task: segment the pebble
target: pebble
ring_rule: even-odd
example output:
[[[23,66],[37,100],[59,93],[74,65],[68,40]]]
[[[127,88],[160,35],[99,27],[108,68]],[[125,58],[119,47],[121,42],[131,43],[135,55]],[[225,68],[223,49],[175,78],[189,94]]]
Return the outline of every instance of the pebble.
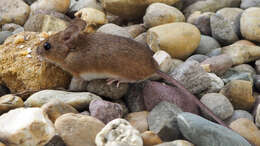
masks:
[[[145,131],[143,134],[142,132],[143,146],[154,146],[154,145],[162,143],[162,141],[158,135],[151,131]]]
[[[198,47],[195,52],[196,54],[200,54],[205,55],[211,52],[213,49],[220,48],[220,45],[217,40],[216,40],[212,37],[204,35],[201,35],[201,38],[200,43]]]
[[[9,23],[2,25],[2,31],[8,31],[12,32],[19,28],[21,28],[23,27],[19,25],[14,23]]]
[[[41,108],[43,111],[53,123],[55,123],[56,119],[62,115],[68,113],[76,113],[74,114],[78,113],[78,111],[70,105],[64,103],[59,100],[55,99],[54,99],[49,102],[43,105]]]
[[[66,13],[68,11],[70,4],[70,0],[37,0],[37,1],[33,3],[30,7],[31,7],[31,11],[34,11],[39,9],[52,10],[63,13]]]
[[[15,23],[21,25],[22,25],[26,22],[27,18],[29,15],[30,11],[30,7],[22,0],[11,0],[13,1],[7,0],[1,0],[0,3],[0,26],[4,24],[11,23]]]
[[[148,126],[147,119],[149,112],[145,111],[141,111],[143,112],[136,112],[130,113],[125,116],[125,119],[136,129],[141,133],[142,133],[148,130]]]
[[[180,59],[185,59],[191,55],[196,49],[199,45],[200,39],[200,33],[198,29],[193,25],[188,23],[180,22],[174,22],[176,23],[171,23],[165,24],[150,28],[147,32],[147,42],[151,49],[155,52],[159,50],[163,50],[170,54],[173,58]]]
[[[128,38],[132,38],[132,35],[124,28],[112,23],[107,23],[109,24],[106,24],[102,26],[98,29],[97,28],[97,32],[100,32],[110,34],[119,36]]]
[[[171,62],[171,66],[169,71],[168,74],[172,73],[178,66],[184,63],[182,60],[178,59],[173,59],[172,57]]]
[[[44,146],[55,134],[55,129],[52,123],[43,113],[41,109],[39,108],[19,108],[12,110],[0,116],[0,130],[1,136],[0,134],[0,139],[5,139],[8,143],[12,143],[12,145],[27,146],[31,145]]]
[[[155,145],[156,146],[195,146],[193,144],[188,141],[184,140],[176,140],[172,142],[165,142],[161,144]]]
[[[242,36],[248,40],[259,42],[260,42],[260,26],[259,28],[260,23],[259,19],[260,15],[260,8],[258,7],[253,7],[245,10],[242,14],[240,21],[240,27],[242,35]]]
[[[209,58],[208,56],[199,54],[195,54],[186,59],[186,61],[194,60],[200,63]]]
[[[256,71],[251,65],[247,64],[239,64],[241,65],[234,66],[232,69],[236,70],[234,71],[243,72],[247,72],[252,74],[253,75],[257,74],[256,73]]]
[[[59,135],[54,135],[56,136],[52,137],[52,139],[46,144],[43,146],[66,146],[66,145],[62,139]]]
[[[13,34],[12,32],[8,31],[1,31],[0,34],[0,44],[3,44],[6,39]]]
[[[220,91],[224,86],[224,84],[223,80],[216,75],[217,74],[212,73],[208,73],[211,83],[210,81],[210,86],[204,91],[202,92],[209,93],[216,93]]]
[[[223,120],[224,120],[232,116],[234,109],[231,103],[228,99],[228,98],[221,94],[217,93],[207,93],[209,94],[205,94],[200,100],[203,104],[207,106],[216,116]],[[203,116],[204,114],[206,118],[207,116],[207,119],[211,119],[209,115],[203,111],[202,110]]]
[[[210,20],[211,30],[213,38],[215,38],[219,42],[224,45],[231,44],[239,40],[239,38],[235,31],[234,27],[231,21],[227,19],[225,19],[225,17],[217,13],[218,14],[215,14],[211,15]]]
[[[107,97],[111,99],[119,99],[123,97],[127,92],[129,87],[127,83],[121,83],[119,87],[117,87],[116,83],[114,83],[110,85],[108,85],[106,80],[93,80],[89,82],[88,82],[86,90],[90,92],[98,95]]]
[[[258,0],[249,0],[251,1],[245,0],[241,0],[241,5],[239,6],[243,9],[246,9],[252,7],[259,7],[260,5],[260,1]]]
[[[123,99],[119,99],[117,100],[112,100],[112,102],[120,104],[121,108],[122,106],[123,112],[123,117],[127,115],[129,112],[129,110],[124,100]]]
[[[228,69],[226,73],[222,76],[222,80],[226,83],[228,83],[233,80],[241,80],[250,81],[253,85],[253,75],[251,73],[247,72],[242,72],[238,71],[233,68],[229,68],[231,69]]]
[[[24,26],[25,31],[42,32],[47,32],[52,31],[56,32],[64,30],[68,25],[68,22],[67,22],[63,20],[50,15],[39,14],[35,14],[35,15],[29,17],[29,18],[26,22]]]
[[[256,124],[256,127],[257,125],[260,129],[260,105],[258,105],[257,108],[255,120]]]
[[[240,80],[233,80],[224,86],[224,88],[219,92],[222,94],[226,96],[230,101],[233,105],[235,109],[239,109],[248,110],[252,108],[254,104],[255,100],[255,99],[252,95],[252,83],[248,81]]]
[[[260,145],[260,131],[252,121],[245,118],[242,118],[238,119],[232,122],[229,126],[230,128],[239,134],[244,137],[252,143],[256,145],[256,146]]]
[[[99,4],[97,0],[71,0],[70,8],[69,9],[67,13],[69,14],[67,15],[74,16],[74,12],[75,13],[81,9],[86,8],[92,8],[96,9],[100,11],[104,11],[100,3]]]
[[[182,112],[182,110],[174,104],[164,101],[162,101],[154,107],[152,111],[149,113],[148,118],[147,117],[149,129],[155,133],[164,141],[169,141],[174,140],[180,137],[180,133],[178,127],[177,129],[177,124],[176,119],[177,121],[177,115]]]
[[[145,84],[143,83],[138,83],[140,84],[135,84],[130,87],[128,92],[124,98],[125,101],[127,106],[128,106],[129,111],[132,112],[138,112],[146,110],[146,108],[144,102],[143,93],[142,95],[143,89]]]
[[[147,44],[146,38],[147,34],[145,31],[144,33],[142,33],[134,38],[134,40],[144,45],[148,45]]]
[[[191,112],[195,114],[199,114],[198,109],[196,103],[195,105],[192,99],[187,98],[187,96],[182,93],[178,88],[167,85],[163,83],[152,81],[148,81],[150,82],[146,82],[143,91],[144,102],[147,110],[149,111],[153,110],[154,107],[162,101],[166,101],[170,103],[175,104],[181,109],[186,112]]]
[[[20,97],[10,94],[2,96],[0,98],[0,115],[9,111],[10,110],[21,107],[25,106],[24,105],[23,101]]]
[[[227,119],[225,121],[226,124],[229,125],[231,125],[229,124],[236,120],[242,118],[247,118],[249,120],[254,121],[254,119],[252,115],[248,112],[244,110],[234,110],[233,115]]]
[[[97,135],[95,141],[96,145],[99,146],[143,146],[143,141],[141,135],[138,130],[137,130],[130,125],[130,123],[123,119],[115,119],[107,124]]]
[[[120,104],[114,103],[108,101],[97,99],[90,102],[89,109],[91,116],[96,118],[100,120],[106,124],[115,119],[120,118],[123,116],[123,109]]]
[[[54,99],[60,100],[61,101],[65,103],[70,105],[76,109],[80,111],[81,110],[88,108],[91,101],[97,99],[101,99],[100,97],[94,94],[87,92],[69,92],[57,90],[42,90],[42,91],[32,94],[25,102],[25,106],[30,107],[40,107],[44,104],[49,102]]]
[[[68,113],[61,116],[55,121],[55,127],[57,132],[65,142],[66,146],[87,146],[85,145],[92,146],[96,146],[95,143],[95,138],[99,131],[100,132],[105,125],[102,122],[95,118],[87,115],[76,114],[72,113]]]
[[[247,142],[248,141],[235,132],[227,128],[209,121],[199,116],[189,113],[182,113],[177,116],[178,129],[179,128],[183,136],[195,145],[202,146],[217,146],[221,145],[226,146],[239,146],[237,145],[246,146],[250,146],[252,145]]]
[[[185,18],[181,11],[176,8],[163,3],[154,3],[150,5],[149,6],[146,10],[146,12],[143,18],[144,23],[145,27],[149,28],[164,24],[176,22],[184,22],[185,20]]]
[[[66,88],[69,84],[71,76],[67,73],[61,69],[49,63],[45,62],[39,60],[36,53],[36,49],[43,35],[38,33],[32,32],[23,32],[12,36],[7,39],[4,45],[0,45],[0,64],[1,72],[0,70],[1,81],[5,83],[5,84],[11,91],[13,93],[29,91],[36,91],[42,89],[50,89],[56,87],[62,87]],[[32,52],[30,53],[28,52],[27,48],[31,48]],[[29,53],[32,57],[30,58],[26,57]],[[23,45],[22,49],[19,47]]]
[[[209,87],[210,85],[210,77],[209,77],[207,72],[203,69],[197,61],[192,60],[190,61],[186,61],[181,65],[176,68],[170,75],[170,76],[174,78],[178,81],[182,83],[182,85],[192,93],[194,94],[198,94]]]
[[[146,29],[144,25],[145,24],[136,24],[132,25],[124,27],[131,35],[134,39],[135,38],[140,35],[140,34],[145,33]]]
[[[160,50],[156,52],[153,56],[154,60],[158,63],[159,67],[160,70],[167,73],[171,68],[172,59],[170,55],[166,52],[162,50]]]

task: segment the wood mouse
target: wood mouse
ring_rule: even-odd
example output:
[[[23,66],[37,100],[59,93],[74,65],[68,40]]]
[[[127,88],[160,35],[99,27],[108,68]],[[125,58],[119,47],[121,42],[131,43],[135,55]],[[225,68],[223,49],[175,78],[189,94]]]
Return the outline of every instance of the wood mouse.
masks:
[[[187,97],[192,98],[197,105],[203,110],[207,112],[213,119],[223,126],[227,127],[223,121],[216,116],[203,104],[177,81],[168,75],[160,71],[157,63],[153,58],[153,54],[148,46],[147,46],[128,38],[113,35],[102,33],[98,33],[88,34],[83,32],[86,25],[85,21],[78,19],[74,19],[68,28],[51,36],[47,39],[43,41],[37,49],[37,54],[48,61],[59,66],[70,73],[75,77],[88,81],[96,79],[111,79],[110,82],[116,81],[121,82],[134,83],[144,81],[157,74],[181,90]]]

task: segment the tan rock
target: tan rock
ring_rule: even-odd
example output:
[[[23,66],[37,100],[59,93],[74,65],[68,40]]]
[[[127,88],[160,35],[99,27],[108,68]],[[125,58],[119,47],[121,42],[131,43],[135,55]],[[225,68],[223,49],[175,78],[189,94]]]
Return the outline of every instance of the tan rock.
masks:
[[[158,146],[195,146],[193,144],[185,140],[176,140],[172,142],[166,142],[161,144],[155,145]]]
[[[198,46],[200,42],[200,33],[198,29],[193,25],[188,23],[178,22],[174,23],[171,23],[158,26],[149,29],[147,33],[147,42],[151,49],[155,52],[159,50],[163,50],[167,52],[174,58],[181,59],[185,59],[195,51],[195,50]]]
[[[4,44],[0,46],[0,78],[1,82],[5,83],[12,92],[34,91],[46,88],[65,87],[69,86],[70,80],[70,75],[54,65],[44,62],[40,61],[36,53],[36,49],[40,42],[40,41],[49,36],[45,33],[40,34],[32,32],[23,32],[12,36],[7,39]]]
[[[252,7],[247,9],[242,13],[242,15],[240,21],[240,27],[243,38],[244,37],[249,40],[260,42],[260,26],[259,28],[260,22],[260,18],[259,20],[260,14],[260,8],[256,7]]]
[[[228,98],[235,108],[236,109],[241,109],[248,110],[252,108],[254,104],[255,100],[255,99],[252,94],[252,84],[250,81],[238,80],[233,80],[230,82],[226,85],[225,84],[224,88],[219,92],[224,95]]]
[[[227,46],[222,49],[221,48],[222,54],[227,54],[231,57],[233,61],[233,65],[236,65],[250,62],[256,60],[260,58],[260,48],[259,46],[255,46],[250,44],[249,46],[248,43],[243,43],[239,42],[241,43],[235,43],[231,45]]]
[[[55,99],[45,104],[41,107],[43,111],[54,124],[55,122],[55,120],[62,115],[68,113],[76,113],[74,114],[78,113],[78,111],[70,105],[69,104],[65,104],[65,103],[59,100]]]
[[[0,26],[7,23],[14,23],[18,24],[23,25],[27,19],[27,18],[29,15],[30,11],[30,7],[22,0],[1,0],[0,3]]]
[[[20,108],[9,111],[8,113],[1,115],[0,117],[0,139],[2,139],[10,143],[8,146],[43,146],[55,135],[55,131],[54,127],[52,123],[42,111],[40,108]]]
[[[31,5],[31,10],[34,11],[39,9],[54,10],[58,12],[65,13],[68,11],[70,4],[70,0],[38,0]]]
[[[154,146],[154,145],[162,143],[162,141],[158,135],[151,131],[145,131],[143,134],[142,132],[143,146]]]
[[[142,133],[148,130],[148,128],[147,117],[149,112],[145,111],[141,111],[143,112],[134,112],[127,115],[126,115],[125,119],[135,128],[141,133]]]
[[[0,116],[3,113],[10,111],[9,110],[21,107],[25,106],[24,105],[23,101],[20,97],[13,95],[9,94],[11,95],[7,95],[0,97]]]
[[[64,30],[69,24],[68,23],[68,22],[58,18],[49,15],[39,14],[35,14],[37,15],[30,16],[28,20],[26,22],[24,26],[25,31],[42,32],[47,32],[51,31],[56,32]]]
[[[0,146],[6,146],[4,143],[0,142]]]
[[[115,15],[122,17],[126,19],[135,19],[143,16],[145,12],[145,10],[151,3],[160,2],[167,4],[172,5],[179,1],[180,0],[130,0],[132,1],[126,0],[101,0],[102,5],[106,10],[107,11]]]
[[[240,40],[236,42],[233,44],[246,45],[250,46],[254,46],[256,45],[252,42],[247,40]]]
[[[144,17],[143,16],[144,25],[148,28],[164,24],[176,22],[184,22],[185,20],[185,18],[181,11],[176,8],[163,3],[153,3],[146,9],[146,13]]]
[[[244,118],[239,118],[241,119],[237,119],[237,120],[232,122],[229,126],[230,128],[239,134],[244,137],[252,143],[256,145],[257,146],[259,146],[260,144],[260,131],[253,122],[248,119]]]
[[[105,125],[100,121],[97,119],[90,116],[79,114],[68,113],[61,116],[57,119],[55,123],[55,127],[58,133],[62,138],[67,146],[96,146],[95,143],[95,138],[98,132],[100,132]]]
[[[159,69],[164,72],[169,72],[169,71],[171,68],[172,63],[172,59],[170,55],[166,52],[162,50],[158,51],[153,55],[153,57],[158,64],[159,65]]]

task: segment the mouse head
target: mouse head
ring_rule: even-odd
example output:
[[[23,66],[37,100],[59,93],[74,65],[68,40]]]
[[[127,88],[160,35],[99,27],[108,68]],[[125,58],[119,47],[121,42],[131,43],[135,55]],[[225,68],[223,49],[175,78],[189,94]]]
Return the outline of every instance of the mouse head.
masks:
[[[85,21],[84,21],[80,19],[74,19],[68,27],[63,31],[57,33],[51,36],[47,39],[40,43],[40,44],[36,51],[38,55],[49,61],[53,63],[59,63],[57,64],[63,63],[64,60],[71,50],[72,51],[73,51],[77,44],[77,40],[79,35],[82,33],[85,28],[86,24]]]

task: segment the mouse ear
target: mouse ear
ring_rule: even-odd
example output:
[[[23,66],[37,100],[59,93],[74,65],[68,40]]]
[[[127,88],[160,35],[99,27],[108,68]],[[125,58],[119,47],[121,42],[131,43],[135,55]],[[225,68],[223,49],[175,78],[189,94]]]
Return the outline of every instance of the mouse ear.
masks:
[[[75,32],[68,36],[69,33],[64,36],[64,41],[66,45],[70,50],[70,51],[74,51],[76,48],[78,44],[79,39],[80,41],[80,36],[81,38],[83,34],[84,36],[84,32],[80,31],[79,32]]]
[[[79,30],[82,31],[85,29],[86,25],[87,25],[85,21],[79,18],[77,18],[73,19],[70,23],[70,26],[73,26],[78,27]]]

